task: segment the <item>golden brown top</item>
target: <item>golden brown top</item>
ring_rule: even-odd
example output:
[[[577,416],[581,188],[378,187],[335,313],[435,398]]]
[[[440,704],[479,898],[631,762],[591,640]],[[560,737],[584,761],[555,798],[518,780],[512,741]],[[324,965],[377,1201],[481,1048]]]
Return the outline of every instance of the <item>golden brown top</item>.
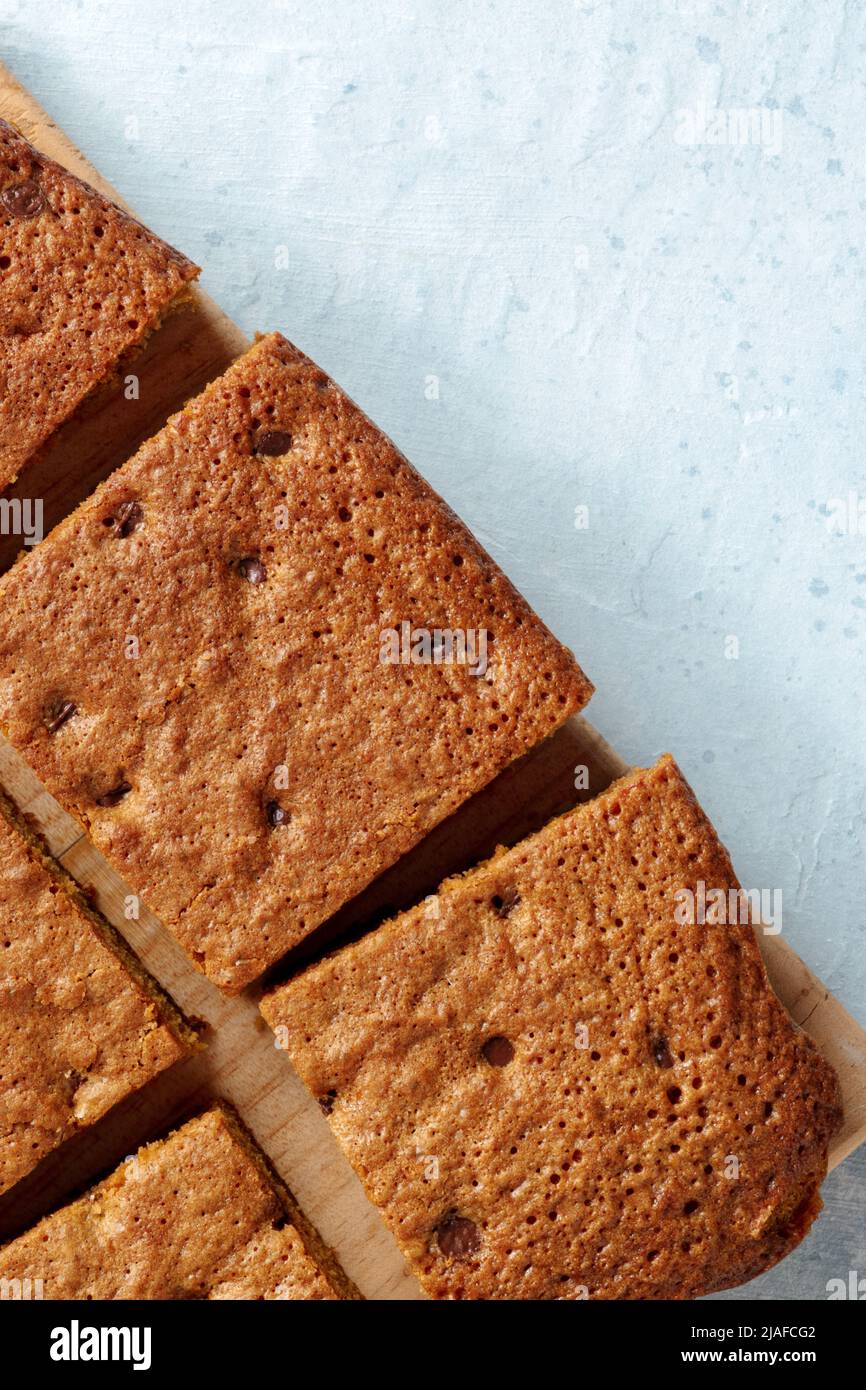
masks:
[[[464,800],[586,702],[592,689],[576,664],[444,503],[337,387],[283,338],[265,337],[150,441],[5,577],[0,589],[0,722],[41,778],[216,982],[233,991],[250,981],[411,847]],[[404,662],[404,625],[432,636],[426,662]],[[467,634],[466,660],[444,661],[446,630]]]
[[[251,1140],[219,1106],[190,1121],[166,1139],[145,1147],[79,1200],[49,1216],[0,1251],[0,1279],[42,1279],[45,1299],[335,1299],[344,1297],[308,1251],[279,1194],[264,1172]]]
[[[158,1001],[128,969],[110,943],[110,930],[100,931],[14,827],[0,813],[0,1191],[5,1191],[34,1167],[45,1154],[186,1053],[186,1045]]]
[[[266,999],[262,1010],[313,1093],[321,1099],[337,1136],[430,1294],[450,1298],[686,1298],[744,1281],[770,1265],[800,1240],[817,1210],[829,1139],[841,1119],[837,1077],[807,1037],[793,1025],[769,986],[751,925],[689,925],[686,890],[735,887],[731,862],[674,763],[666,757],[651,771],[638,771],[466,876],[446,882],[437,896],[313,967]]]
[[[185,285],[197,275],[199,269],[86,184],[29,145],[13,126],[0,120],[0,488],[5,487],[58,426],[71,415],[85,396],[112,372],[119,358],[142,340]]]

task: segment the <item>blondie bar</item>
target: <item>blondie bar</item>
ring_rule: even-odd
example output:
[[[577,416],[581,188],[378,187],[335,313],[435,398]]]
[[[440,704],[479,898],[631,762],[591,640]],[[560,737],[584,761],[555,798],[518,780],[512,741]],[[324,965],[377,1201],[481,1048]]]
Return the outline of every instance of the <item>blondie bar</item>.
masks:
[[[26,463],[90,393],[114,373],[120,359],[137,347],[169,311],[185,300],[189,283],[199,269],[111,202],[30,145],[13,126],[0,119],[0,490],[13,481]]]
[[[311,968],[266,998],[261,1010],[330,1120],[334,1132],[428,1292],[438,1298],[603,1299],[691,1298],[739,1283],[765,1270],[800,1241],[818,1211],[830,1137],[841,1119],[836,1075],[804,1033],[794,1026],[769,986],[746,903],[724,850],[673,761],[665,757],[654,769],[634,773],[466,875],[446,882],[437,895]],[[719,921],[693,910],[704,884],[712,904],[736,903]]]
[[[46,1300],[127,1299],[335,1300],[360,1298],[333,1255],[300,1212],[248,1132],[229,1108],[218,1104],[164,1139],[146,1146],[80,1199],[52,1214],[0,1250],[0,1280],[38,1290]]]
[[[593,689],[577,665],[454,515],[389,442],[323,373],[278,334],[262,339],[140,449],[0,583],[0,724],[52,793],[84,824],[95,843],[215,981],[232,992],[250,982],[420,840],[436,824],[585,703]]]

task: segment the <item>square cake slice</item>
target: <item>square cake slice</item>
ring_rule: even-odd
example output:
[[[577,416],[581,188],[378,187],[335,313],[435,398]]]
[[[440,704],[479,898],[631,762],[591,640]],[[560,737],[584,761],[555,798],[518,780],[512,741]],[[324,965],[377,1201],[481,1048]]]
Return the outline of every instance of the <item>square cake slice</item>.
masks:
[[[0,119],[0,490],[13,481],[26,463],[90,393],[114,373],[120,358],[138,346],[170,310],[186,298],[188,283],[198,275],[198,268],[89,186],[31,146],[14,127]]]
[[[584,704],[593,689],[577,665],[455,516],[390,443],[320,370],[278,334],[262,339],[138,451],[0,583],[0,724],[43,781],[215,982],[233,992],[251,981],[424,837],[435,825]]]
[[[0,797],[0,1192],[5,1191],[30,1171],[49,1152],[81,1128],[95,1122],[115,1104],[187,1054],[196,1043],[195,1033],[115,931],[89,906],[74,881],[59,868],[15,814],[10,802]]]
[[[821,1205],[818,1191],[841,1110],[836,1075],[805,1034],[794,1025],[771,990],[729,859],[675,764],[666,756],[653,770],[633,772],[594,800],[549,823],[542,831],[463,876],[447,881],[436,896],[309,969],[265,999],[261,1011],[330,1119],[334,1132],[427,1291],[437,1298],[615,1299],[691,1298],[747,1280],[770,1266],[801,1240]],[[701,921],[701,883],[740,904],[729,924]]]
[[[219,1103],[162,1140],[145,1146],[84,1196],[47,1217],[0,1250],[0,1279],[39,1289],[46,1300],[124,1299],[335,1300],[361,1297],[269,1165],[264,1154],[230,1108]]]

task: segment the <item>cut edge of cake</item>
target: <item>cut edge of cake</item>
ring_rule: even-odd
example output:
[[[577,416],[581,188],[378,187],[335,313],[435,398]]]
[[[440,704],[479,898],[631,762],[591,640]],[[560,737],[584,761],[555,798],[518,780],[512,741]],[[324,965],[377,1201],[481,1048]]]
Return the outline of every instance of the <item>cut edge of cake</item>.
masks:
[[[291,1223],[298,1232],[308,1257],[343,1299],[349,1301],[363,1301],[363,1296],[343,1268],[334,1250],[326,1243],[316,1227],[306,1215],[294,1195],[242,1119],[234,1106],[222,1099],[217,1099],[202,1114],[218,1113],[237,1142],[257,1168],[263,1179],[273,1190],[284,1208]]]
[[[152,1011],[154,1020],[166,1029],[178,1046],[178,1060],[205,1046],[194,1024],[188,1019],[168,992],[148,969],[123,936],[92,903],[79,883],[51,853],[42,837],[25,814],[0,786],[0,815],[9,827],[19,836],[30,859],[45,872],[91,929],[98,940],[119,962],[136,991]]]

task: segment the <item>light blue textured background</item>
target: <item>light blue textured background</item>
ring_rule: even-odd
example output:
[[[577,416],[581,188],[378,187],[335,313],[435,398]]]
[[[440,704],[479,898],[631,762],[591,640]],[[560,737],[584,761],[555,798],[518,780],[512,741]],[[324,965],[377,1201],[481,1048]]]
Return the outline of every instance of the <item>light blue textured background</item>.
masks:
[[[148,222],[205,266],[203,284],[246,330],[279,327],[325,367],[396,441],[460,514],[585,666],[598,687],[589,716],[628,760],[642,763],[670,747],[711,812],[746,885],[782,889],[786,936],[861,1021],[866,1021],[863,871],[866,746],[863,709],[866,638],[866,411],[863,384],[866,13],[845,0],[586,2],[333,0],[328,3],[0,0],[3,58]],[[747,1293],[824,1298],[826,1279],[866,1270],[866,1163],[848,1162],[827,1183],[828,1210],[810,1242]],[[708,114],[752,107],[764,120],[764,143],[684,145],[685,120],[702,105]],[[863,534],[833,534],[827,512],[852,492],[863,503]],[[578,505],[589,507],[588,530],[573,526]],[[739,659],[725,657],[730,636],[739,640]]]

